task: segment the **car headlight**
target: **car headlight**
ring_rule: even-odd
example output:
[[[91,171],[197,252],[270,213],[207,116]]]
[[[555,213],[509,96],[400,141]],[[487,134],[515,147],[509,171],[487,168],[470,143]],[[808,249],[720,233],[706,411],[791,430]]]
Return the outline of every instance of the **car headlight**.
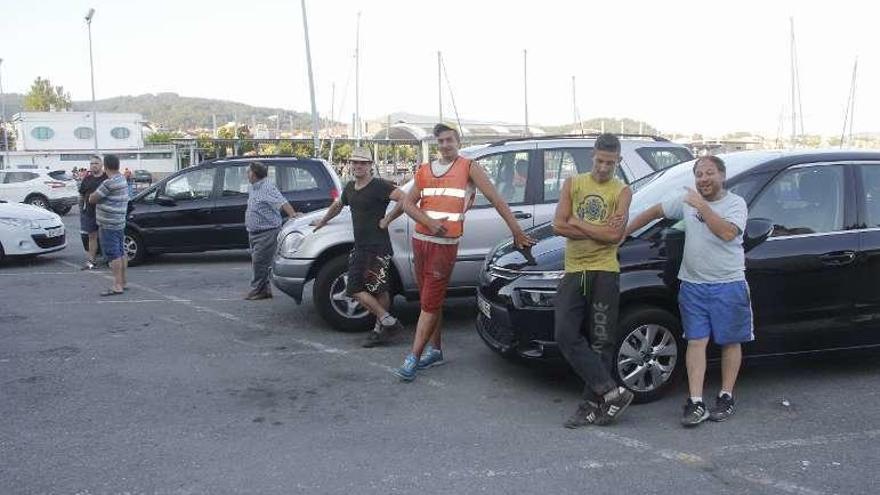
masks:
[[[39,223],[26,219],[8,217],[0,218],[0,224],[15,227],[21,227],[35,229],[41,229]]]
[[[549,308],[553,308],[553,302],[556,291],[548,289],[520,289],[519,291],[520,299],[524,306],[530,307]]]
[[[293,257],[305,238],[304,234],[295,230],[285,236],[281,244],[279,251],[282,256],[287,257]]]

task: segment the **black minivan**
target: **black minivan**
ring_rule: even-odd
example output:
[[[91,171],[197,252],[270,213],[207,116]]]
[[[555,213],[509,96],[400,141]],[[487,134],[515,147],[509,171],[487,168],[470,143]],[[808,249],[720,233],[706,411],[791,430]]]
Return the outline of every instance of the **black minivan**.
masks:
[[[749,220],[745,233],[746,275],[751,291],[756,340],[743,346],[746,357],[880,347],[880,152],[799,150],[748,152],[721,155],[727,166],[727,188],[745,199],[749,207]],[[660,220],[629,237],[620,247],[620,313],[614,371],[619,382],[634,392],[638,400],[647,401],[659,397],[684,370],[684,346],[677,302],[678,274],[684,234],[673,220]],[[548,223],[530,232],[539,242],[526,253],[515,250],[508,241],[488,254],[479,285],[477,331],[486,344],[499,353],[534,359],[560,358],[554,339],[553,297],[563,270],[565,239],[555,235]],[[693,184],[692,161],[673,166],[635,185],[630,217]]]
[[[125,234],[125,249],[131,265],[141,263],[148,254],[192,252],[248,248],[248,236],[243,224],[248,195],[247,166],[257,160],[268,166],[268,179],[275,183],[297,212],[308,212],[328,207],[339,196],[341,189],[339,178],[329,165],[322,160],[280,156],[240,157],[211,160],[179,171],[138,194],[130,201]]]

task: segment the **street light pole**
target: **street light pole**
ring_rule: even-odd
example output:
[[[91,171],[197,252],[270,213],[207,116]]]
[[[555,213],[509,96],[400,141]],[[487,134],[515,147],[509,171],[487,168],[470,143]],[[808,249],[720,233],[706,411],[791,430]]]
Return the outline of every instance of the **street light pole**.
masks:
[[[97,109],[96,110],[95,91],[94,78],[93,55],[92,46],[91,23],[93,17],[95,13],[95,8],[90,8],[85,18],[87,24],[89,44],[90,67],[92,104],[93,124],[94,150],[96,155],[98,151],[98,135],[96,119],[96,115]]]
[[[6,123],[5,92],[4,94],[2,83],[2,71],[0,71],[0,122],[2,125],[4,144],[4,151],[3,168],[10,168],[9,161],[8,136],[8,129]],[[2,67],[3,58],[0,58],[0,67]]]

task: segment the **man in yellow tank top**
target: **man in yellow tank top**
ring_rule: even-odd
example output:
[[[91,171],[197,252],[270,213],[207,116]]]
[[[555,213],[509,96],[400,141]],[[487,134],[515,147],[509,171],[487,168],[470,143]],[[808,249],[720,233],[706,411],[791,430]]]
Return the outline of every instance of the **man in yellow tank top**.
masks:
[[[564,423],[567,428],[575,428],[592,424],[606,425],[615,421],[632,401],[634,395],[628,389],[618,386],[611,373],[619,297],[619,267],[617,248],[624,235],[632,193],[627,185],[614,176],[620,160],[620,141],[613,134],[602,134],[595,140],[592,171],[566,179],[560,197],[553,224],[555,233],[567,238],[565,253],[565,275],[559,284],[555,298],[555,338],[562,354],[585,383],[583,399],[573,416]]]

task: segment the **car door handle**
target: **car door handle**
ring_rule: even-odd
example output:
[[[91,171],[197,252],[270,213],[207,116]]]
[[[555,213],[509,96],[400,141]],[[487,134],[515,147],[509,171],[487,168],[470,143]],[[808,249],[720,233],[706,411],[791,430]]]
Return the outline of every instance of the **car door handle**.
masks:
[[[212,209],[208,208],[204,209],[201,209],[197,210],[197,213],[202,214],[208,214],[212,213]]]
[[[855,257],[855,252],[851,251],[842,251],[838,252],[833,252],[824,254],[819,257],[822,263],[828,265],[837,266],[846,265],[854,261]]]
[[[532,214],[530,213],[519,211],[512,211],[514,218],[519,219],[527,219],[532,218]]]

